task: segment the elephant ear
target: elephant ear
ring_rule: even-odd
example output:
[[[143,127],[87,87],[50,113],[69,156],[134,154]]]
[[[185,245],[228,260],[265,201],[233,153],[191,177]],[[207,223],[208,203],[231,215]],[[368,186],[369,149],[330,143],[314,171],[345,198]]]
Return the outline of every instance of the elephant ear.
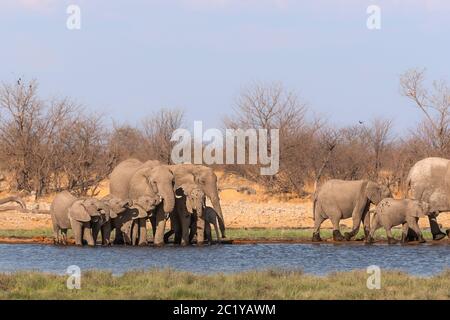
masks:
[[[370,181],[367,184],[366,189],[366,193],[367,197],[372,203],[376,205],[382,200],[381,197],[381,190],[379,186],[375,183]]]
[[[70,207],[69,212],[69,217],[75,220],[82,222],[89,222],[91,219],[91,217],[83,204],[83,200],[78,200]]]

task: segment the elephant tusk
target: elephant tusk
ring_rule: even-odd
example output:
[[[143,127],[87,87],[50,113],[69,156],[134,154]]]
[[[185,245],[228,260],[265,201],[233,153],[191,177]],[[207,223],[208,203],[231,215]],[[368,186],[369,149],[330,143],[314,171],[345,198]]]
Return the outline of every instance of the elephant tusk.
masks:
[[[176,195],[175,194],[175,198],[179,199],[183,197],[182,196]]]

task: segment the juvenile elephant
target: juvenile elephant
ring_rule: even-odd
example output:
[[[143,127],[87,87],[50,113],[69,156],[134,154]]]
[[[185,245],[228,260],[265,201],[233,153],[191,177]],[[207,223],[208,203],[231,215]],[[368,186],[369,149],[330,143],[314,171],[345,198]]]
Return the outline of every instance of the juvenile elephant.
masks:
[[[147,244],[146,223],[148,216],[148,212],[153,211],[159,203],[159,197],[157,200],[153,197],[144,195],[132,200],[132,205],[128,207],[125,211],[117,215],[113,222],[116,230],[116,238],[114,244],[138,245],[142,246]]]
[[[158,199],[159,203],[156,209],[152,209],[151,218],[154,235],[154,244],[158,246],[164,244],[164,235],[166,219],[173,210],[175,202],[173,187],[173,175],[168,165],[162,165],[157,161],[151,160],[144,163],[136,159],[127,159],[116,166],[110,176],[110,193],[115,196],[121,199],[136,199],[142,196],[147,196]],[[141,221],[139,231],[139,239],[146,239],[146,224]]]
[[[105,212],[98,221],[92,225],[92,229],[94,241],[96,243],[99,232],[101,232],[102,241],[102,245],[110,245],[110,236],[114,226],[114,222],[117,217],[128,209],[132,204],[132,202],[128,200],[122,200],[118,198],[111,195],[107,195],[101,199],[102,208]]]
[[[99,222],[102,214],[105,214],[102,203],[98,200],[93,198],[84,198],[78,199],[67,191],[64,191],[56,195],[51,205],[50,210],[53,225],[54,237],[54,241],[56,244],[60,243],[67,244],[67,230],[72,228],[74,235],[76,245],[83,245],[83,238],[86,239],[88,245],[92,246],[96,245],[92,233],[92,225]],[[60,238],[60,232],[62,236],[62,242]]]
[[[390,190],[385,186],[366,180],[349,181],[341,180],[329,180],[320,187],[314,197],[313,208],[315,226],[312,241],[321,241],[320,234],[320,227],[324,220],[330,219],[333,226],[333,239],[341,242],[344,238],[339,229],[340,220],[352,217],[353,221],[353,228],[351,232],[345,234],[345,239],[349,240],[357,234],[362,220],[363,220],[365,235],[366,239],[370,230],[370,215],[367,214],[371,203],[376,205],[383,199],[391,196]]]
[[[419,200],[403,199],[399,200],[390,198],[385,198],[377,206],[371,223],[370,234],[367,240],[370,243],[374,242],[374,234],[376,230],[383,226],[386,231],[389,244],[394,244],[397,242],[394,238],[391,232],[392,227],[402,224],[403,228],[402,237],[402,242],[406,242],[409,228],[411,228],[417,235],[420,243],[425,242],[418,224],[418,218],[428,216],[429,204],[422,202],[417,201]]]
[[[214,227],[217,240],[217,244],[221,242],[218,225],[218,218],[217,213],[212,207],[206,206],[203,212],[205,224],[204,232],[204,236],[207,241],[211,244],[213,243],[213,239],[212,235],[211,224]],[[195,225],[195,219],[193,219],[193,226],[191,229],[191,239],[193,238],[194,234],[194,233],[197,229]]]
[[[190,228],[191,230],[193,220],[197,221],[198,218],[204,220],[203,210],[205,203],[205,196],[201,188],[194,183],[188,182],[181,185],[175,190],[175,210],[170,214],[171,224],[171,230],[165,234],[165,242],[167,242],[169,237],[173,234],[175,234],[174,243],[184,246],[190,244]],[[203,234],[204,229],[200,228]],[[199,244],[203,244],[203,239]]]
[[[434,240],[441,240],[447,235],[441,230],[437,221],[437,217],[440,212],[445,212],[450,211],[450,160],[436,157],[430,157],[419,161],[410,169],[406,181],[406,196],[409,198],[429,203],[429,213],[428,217],[432,234]]]

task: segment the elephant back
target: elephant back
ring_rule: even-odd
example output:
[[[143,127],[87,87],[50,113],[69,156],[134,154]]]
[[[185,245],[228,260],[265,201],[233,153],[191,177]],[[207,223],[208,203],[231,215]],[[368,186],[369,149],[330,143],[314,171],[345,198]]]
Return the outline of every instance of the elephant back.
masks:
[[[121,199],[128,199],[129,187],[131,179],[136,172],[138,170],[142,167],[143,163],[136,159],[127,159],[118,164],[110,174],[110,194]]]

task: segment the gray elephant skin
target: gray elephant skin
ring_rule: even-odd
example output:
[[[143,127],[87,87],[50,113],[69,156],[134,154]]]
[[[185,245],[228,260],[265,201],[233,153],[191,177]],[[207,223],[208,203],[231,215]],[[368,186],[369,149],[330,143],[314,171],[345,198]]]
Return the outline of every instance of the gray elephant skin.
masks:
[[[394,244],[398,242],[393,236],[391,231],[392,227],[397,226],[401,224],[403,226],[402,237],[402,242],[406,242],[408,237],[408,231],[410,227],[417,235],[419,242],[425,242],[418,224],[418,219],[421,217],[425,217],[428,213],[429,208],[428,204],[417,200],[405,199],[399,199],[385,198],[377,206],[371,222],[370,234],[367,241],[370,243],[374,242],[374,237],[375,231],[383,226],[387,234],[388,244]]]
[[[138,237],[141,245],[145,245],[147,232],[146,225],[146,221],[149,217],[152,223],[154,238],[154,245],[164,245],[164,235],[166,219],[174,208],[175,202],[173,187],[173,175],[168,166],[162,165],[157,161],[151,160],[144,163],[136,159],[127,159],[118,164],[111,173],[110,178],[110,194],[121,199],[130,199],[134,203],[139,197],[144,196],[152,197],[154,203],[158,203],[154,212],[148,212],[146,216],[141,212],[139,224],[139,233]]]
[[[188,181],[178,186],[175,192],[175,210],[170,214],[171,226],[171,230],[165,234],[165,242],[168,242],[168,238],[173,234],[175,234],[174,244],[189,245],[191,242],[190,236],[192,225],[192,221],[195,220],[195,228],[197,228],[197,220],[199,219],[204,220],[203,209],[205,205],[205,196],[202,190],[197,184]],[[199,236],[197,243],[199,245],[203,244],[204,238]],[[204,230],[204,223],[202,223],[200,228],[202,235]]]
[[[106,214],[102,209],[103,205],[99,200],[92,198],[84,198],[78,199],[67,191],[63,191],[56,195],[51,205],[50,210],[54,234],[54,241],[58,244],[60,243],[67,244],[67,230],[72,229],[73,231],[76,245],[83,245],[83,239],[86,239],[88,246],[94,246],[95,242],[93,237],[92,228],[93,224],[99,223],[104,217],[101,216]],[[61,242],[60,233],[63,237]]]
[[[131,204],[129,200],[123,200],[118,198],[111,195],[107,195],[101,199],[101,208],[105,213],[100,220],[92,225],[92,229],[94,241],[96,243],[99,232],[101,233],[102,245],[106,246],[111,244],[110,239],[111,233],[114,228],[114,223],[118,216],[123,213],[128,209]]]
[[[366,180],[347,181],[334,179],[326,182],[318,189],[314,196],[313,203],[313,209],[315,226],[312,241],[321,241],[320,234],[320,227],[323,221],[330,219],[333,226],[333,239],[336,241],[341,241],[345,239],[340,232],[339,225],[341,219],[353,218],[353,228],[351,232],[343,234],[348,241],[358,233],[361,222],[363,220],[365,237],[367,239],[370,229],[370,215],[367,214],[371,203],[377,205],[382,199],[391,197],[390,189],[385,186]]]
[[[437,219],[438,213],[446,211],[450,211],[450,160],[436,157],[430,157],[419,161],[410,169],[405,183],[406,187],[405,193],[407,198],[418,200],[429,204],[429,213],[428,217],[432,234],[434,240],[440,240],[445,238],[445,233],[441,231]]]
[[[201,165],[185,164],[179,164],[171,166],[174,177],[175,184],[174,189],[176,190],[182,184],[189,182],[194,183],[199,186],[205,195],[210,201],[217,214],[222,239],[226,237],[225,232],[225,224],[220,203],[219,193],[217,183],[217,177],[212,168]],[[198,228],[204,229],[204,220],[200,217],[197,224]],[[203,239],[203,235],[202,235],[197,239],[201,242]],[[204,234],[200,231],[199,234]]]

